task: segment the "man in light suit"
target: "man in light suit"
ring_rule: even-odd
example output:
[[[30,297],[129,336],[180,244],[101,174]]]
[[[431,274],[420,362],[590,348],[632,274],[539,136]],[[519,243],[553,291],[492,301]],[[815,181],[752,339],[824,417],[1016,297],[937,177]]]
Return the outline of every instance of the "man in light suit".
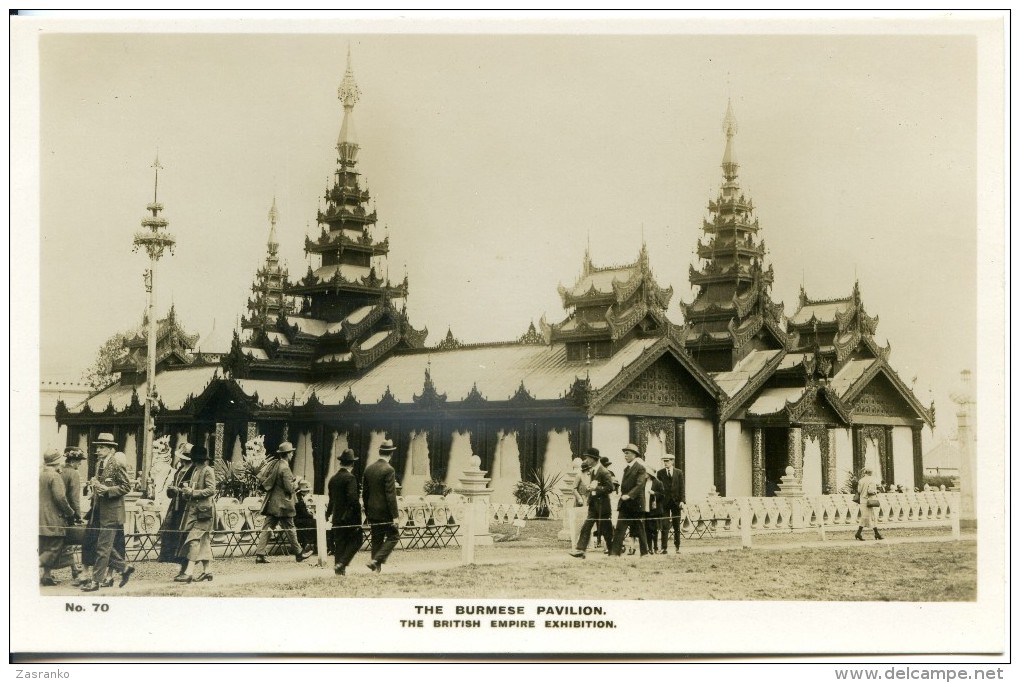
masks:
[[[662,459],[664,467],[658,471],[656,476],[662,484],[664,489],[660,507],[660,514],[662,518],[660,527],[661,539],[661,553],[665,554],[667,550],[670,528],[673,528],[675,551],[679,553],[681,538],[680,528],[681,524],[681,505],[684,501],[684,483],[682,474],[674,466],[675,456],[671,454],[665,454]]]
[[[611,508],[609,495],[614,489],[611,473],[601,463],[598,448],[589,448],[584,451],[583,456],[585,463],[590,468],[589,472],[591,480],[588,492],[588,516],[581,528],[575,551],[568,553],[575,557],[584,558],[590,539],[592,528],[597,526],[608,548],[612,539]]]
[[[645,485],[648,474],[642,461],[639,457],[639,451],[636,445],[629,444],[623,448],[624,458],[628,464],[624,471],[621,483],[621,495],[618,505],[618,520],[614,532],[610,556],[622,556],[624,538],[628,529],[633,537],[638,538],[641,557],[649,553],[644,521],[644,497]]]
[[[125,586],[135,569],[128,564],[115,543],[118,533],[123,533],[125,514],[123,497],[132,490],[125,467],[114,457],[118,445],[110,433],[101,433],[93,443],[98,460],[95,478],[89,481],[93,494],[93,514],[98,530],[96,545],[96,555],[92,579],[81,586],[81,590],[88,592],[97,591],[106,579],[108,568],[121,574],[119,587]]]
[[[389,461],[396,448],[391,440],[387,439],[380,446],[378,459],[366,468],[363,477],[363,492],[365,516],[370,526],[372,559],[367,566],[372,571],[378,573],[397,543],[399,537],[397,523],[399,512],[396,497],[396,487],[395,472]]]
[[[311,556],[312,552],[303,550],[299,542],[294,523],[296,511],[296,482],[288,461],[295,449],[291,442],[284,441],[279,446],[274,459],[266,461],[256,478],[264,493],[264,501],[261,511],[265,518],[263,528],[259,535],[255,555],[257,564],[267,563],[266,554],[271,531],[279,527],[284,533],[296,561],[301,562]]]

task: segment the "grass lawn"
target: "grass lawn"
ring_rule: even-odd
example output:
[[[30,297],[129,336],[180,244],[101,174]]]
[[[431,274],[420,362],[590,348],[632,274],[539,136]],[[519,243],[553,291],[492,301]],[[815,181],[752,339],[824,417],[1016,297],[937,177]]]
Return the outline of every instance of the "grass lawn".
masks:
[[[815,534],[784,534],[755,536],[753,549],[742,549],[735,537],[685,541],[681,554],[611,558],[591,547],[584,561],[567,556],[568,543],[556,539],[560,521],[529,521],[519,538],[477,548],[474,566],[460,565],[460,548],[395,551],[381,574],[372,574],[364,566],[370,557],[360,552],[346,577],[335,577],[331,569],[299,564],[286,556],[272,557],[269,565],[255,565],[252,558],[218,559],[213,564],[214,581],[190,585],[173,583],[176,565],[148,562],[138,563],[135,575],[125,590],[107,589],[91,596],[312,597],[345,598],[525,598],[653,600],[755,600],[914,601],[973,601],[977,597],[976,542],[972,540],[951,541],[942,529],[886,530],[887,542],[853,542],[852,531],[830,532],[824,545]],[[82,595],[74,589],[65,585],[40,590],[45,595]],[[493,529],[495,538],[502,538],[508,530]]]

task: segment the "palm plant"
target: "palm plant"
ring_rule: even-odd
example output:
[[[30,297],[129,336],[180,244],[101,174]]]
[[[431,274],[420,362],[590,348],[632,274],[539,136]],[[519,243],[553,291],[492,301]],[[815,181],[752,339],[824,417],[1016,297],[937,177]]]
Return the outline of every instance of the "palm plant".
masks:
[[[536,517],[543,518],[549,517],[551,508],[555,505],[560,505],[561,499],[555,488],[562,477],[562,473],[546,476],[541,471],[531,470],[527,479],[519,481],[515,486],[513,492],[516,501],[522,504],[534,506],[536,510]]]

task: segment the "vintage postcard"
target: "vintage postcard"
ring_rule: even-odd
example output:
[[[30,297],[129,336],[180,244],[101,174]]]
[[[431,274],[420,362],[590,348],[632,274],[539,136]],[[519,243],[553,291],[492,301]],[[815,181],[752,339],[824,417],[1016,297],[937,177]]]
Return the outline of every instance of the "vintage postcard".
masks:
[[[185,15],[154,20],[12,16],[12,315],[11,612],[11,653],[244,655],[699,658],[993,657],[1006,651],[1004,401],[1003,16],[979,13],[964,17],[763,15],[737,20],[716,15],[398,20],[364,15],[231,20]]]

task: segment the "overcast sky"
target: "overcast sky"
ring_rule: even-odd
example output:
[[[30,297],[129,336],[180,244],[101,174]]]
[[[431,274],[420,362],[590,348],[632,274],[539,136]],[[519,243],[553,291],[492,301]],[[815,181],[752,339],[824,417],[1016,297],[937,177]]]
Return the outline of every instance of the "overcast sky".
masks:
[[[389,276],[410,278],[409,315],[437,343],[449,328],[465,343],[516,338],[544,314],[554,323],[565,316],[555,287],[576,279],[587,242],[597,266],[633,261],[644,239],[657,279],[676,291],[668,313],[680,323],[679,302],[694,299],[687,277],[708,200],[718,193],[724,140],[721,125],[729,97],[740,128],[735,144],[742,186],[754,200],[775,278],[773,296],[793,314],[801,284],[813,299],[847,296],[858,278],[867,311],[879,316],[878,337],[892,342],[892,365],[925,403],[936,400],[940,432],[952,433],[956,412],[948,397],[963,368],[974,368],[977,344],[977,49],[968,35],[392,35],[340,31],[320,35],[45,34],[39,42],[40,122],[41,375],[44,379],[77,377],[109,335],[140,324],[146,300],[141,276],[149,259],[132,251],[132,239],[153,193],[153,158],[160,157],[159,197],[179,246],[158,266],[158,313],[164,315],[171,302],[204,351],[226,350],[265,251],[269,209],[276,196],[281,253],[296,280],[308,267],[302,248],[335,161],[342,110],[337,95],[349,45],[362,98],[354,111],[362,171],[379,213],[376,237],[390,236]]]

